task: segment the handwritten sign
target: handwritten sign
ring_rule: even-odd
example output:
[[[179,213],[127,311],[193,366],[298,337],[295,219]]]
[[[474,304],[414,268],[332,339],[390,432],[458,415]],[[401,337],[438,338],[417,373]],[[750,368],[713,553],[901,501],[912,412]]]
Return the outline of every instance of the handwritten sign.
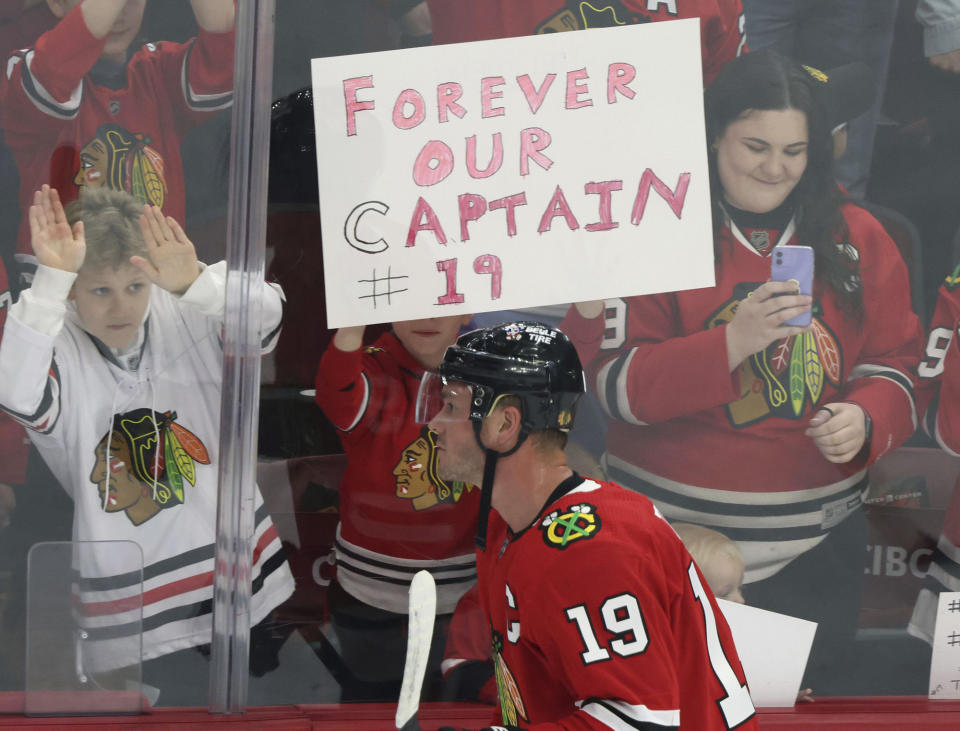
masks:
[[[928,698],[933,699],[960,699],[960,592],[941,592],[939,596],[933,642],[929,691]]]
[[[699,21],[695,19],[312,60],[312,66],[328,326],[335,327],[535,306],[710,286],[714,276],[702,100]]]

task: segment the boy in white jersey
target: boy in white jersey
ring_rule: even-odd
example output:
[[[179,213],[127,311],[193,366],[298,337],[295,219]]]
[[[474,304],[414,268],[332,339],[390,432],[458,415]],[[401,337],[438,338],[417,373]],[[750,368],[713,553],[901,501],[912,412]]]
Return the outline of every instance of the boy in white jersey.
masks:
[[[225,261],[208,267],[198,262],[193,246],[177,223],[154,207],[143,207],[125,192],[87,189],[65,214],[56,192],[47,186],[36,192],[29,214],[32,244],[40,266],[31,286],[11,309],[0,345],[0,405],[24,425],[50,469],[74,501],[73,540],[78,541],[127,541],[142,553],[143,582],[121,550],[77,553],[76,613],[86,635],[78,659],[86,675],[117,669],[136,660],[122,650],[142,630],[143,682],[163,688],[165,702],[203,702],[207,683],[191,683],[178,668],[206,662],[193,648],[210,643],[215,545]],[[257,493],[252,578],[251,624],[259,623],[293,592],[293,579],[282,552],[280,539]],[[264,352],[271,348],[279,331],[283,296],[279,287],[263,283],[261,332]]]

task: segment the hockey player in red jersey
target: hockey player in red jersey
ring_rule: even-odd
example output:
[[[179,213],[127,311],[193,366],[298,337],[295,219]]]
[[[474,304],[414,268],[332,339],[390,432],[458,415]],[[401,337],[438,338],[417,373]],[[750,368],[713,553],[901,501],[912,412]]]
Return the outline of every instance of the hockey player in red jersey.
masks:
[[[924,431],[952,456],[960,456],[960,340],[956,337],[960,323],[960,265],[946,279],[939,291],[936,307],[929,330],[924,357],[918,368],[918,402]],[[960,490],[955,486],[946,514],[941,532],[921,591],[917,599],[908,629],[911,634],[932,643],[939,592],[960,591]]]
[[[478,0],[427,0],[431,16],[434,44],[482,40],[671,20],[696,17],[700,19],[704,83],[709,83],[723,65],[745,50],[744,18],[741,0],[603,0],[592,2],[577,0]]]
[[[439,469],[442,478],[482,482],[477,557],[480,603],[488,624],[500,706],[499,722],[511,729],[574,729],[681,728],[701,731],[756,728],[755,713],[730,632],[709,588],[681,541],[648,499],[612,483],[583,478],[568,468],[563,450],[578,398],[584,393],[583,373],[574,346],[561,331],[539,323],[518,322],[466,334],[448,349],[437,375],[426,374],[420,393],[420,413],[438,435]]]

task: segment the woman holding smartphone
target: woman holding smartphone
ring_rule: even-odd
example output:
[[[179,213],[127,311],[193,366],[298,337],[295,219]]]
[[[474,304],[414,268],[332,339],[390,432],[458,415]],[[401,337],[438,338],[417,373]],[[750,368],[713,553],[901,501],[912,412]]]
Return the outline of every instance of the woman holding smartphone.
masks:
[[[765,50],[730,61],[704,93],[715,232],[716,287],[607,301],[604,318],[587,319],[574,308],[564,324],[589,366],[589,383],[611,419],[604,462],[610,478],[649,496],[669,520],[697,523],[719,531],[739,542],[746,565],[744,594],[749,604],[821,622],[807,679],[818,692],[831,692],[833,672],[843,678],[841,639],[853,639],[864,564],[865,522],[858,508],[867,487],[867,466],[908,439],[915,429],[914,376],[921,348],[920,327],[910,307],[908,273],[895,245],[875,219],[847,199],[832,177],[832,130],[852,111],[842,107],[852,97],[844,69],[832,77]],[[816,263],[812,297],[798,294],[796,282],[770,281],[771,252],[794,245],[811,246]],[[784,324],[806,313],[813,315],[808,326]]]

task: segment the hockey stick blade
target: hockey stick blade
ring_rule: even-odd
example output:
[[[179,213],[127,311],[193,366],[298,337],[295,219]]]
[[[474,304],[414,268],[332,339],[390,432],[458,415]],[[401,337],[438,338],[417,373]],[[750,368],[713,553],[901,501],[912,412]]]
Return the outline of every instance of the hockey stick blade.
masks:
[[[402,731],[420,731],[417,715],[424,677],[429,657],[436,611],[436,587],[434,579],[428,571],[422,570],[414,576],[409,589],[409,604],[407,648],[401,689],[395,719],[396,728]]]

